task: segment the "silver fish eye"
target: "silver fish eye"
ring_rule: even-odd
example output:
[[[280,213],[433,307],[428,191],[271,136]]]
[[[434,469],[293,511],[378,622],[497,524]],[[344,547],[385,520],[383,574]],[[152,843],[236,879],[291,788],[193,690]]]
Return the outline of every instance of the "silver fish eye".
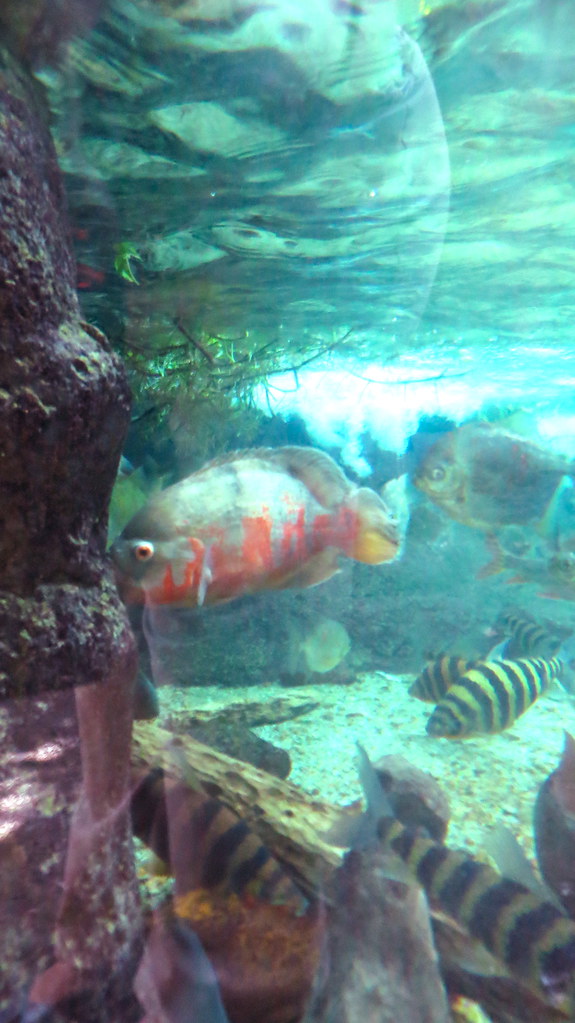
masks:
[[[154,545],[148,541],[138,541],[132,549],[133,555],[138,562],[143,563],[149,561],[154,555]]]
[[[445,475],[445,470],[442,466],[438,466],[431,470],[430,474],[430,478],[435,481],[439,481],[444,479]]]

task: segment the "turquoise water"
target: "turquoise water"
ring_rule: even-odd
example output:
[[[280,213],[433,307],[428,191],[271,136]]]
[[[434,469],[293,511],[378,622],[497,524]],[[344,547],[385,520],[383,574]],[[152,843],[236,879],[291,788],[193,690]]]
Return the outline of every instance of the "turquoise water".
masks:
[[[481,853],[485,832],[504,821],[535,865],[544,839],[550,885],[570,913],[572,876],[557,850],[572,849],[572,763],[553,792],[562,828],[533,834],[534,801],[562,755],[563,728],[573,731],[575,348],[573,152],[575,8],[554,0],[357,0],[195,0],[116,0],[89,7],[81,27],[39,2],[30,25],[16,4],[3,16],[14,53],[27,52],[50,126],[66,195],[82,317],[104,333],[125,364],[133,393],[132,417],[112,505],[109,546],[122,596],[140,595],[128,611],[139,649],[137,716],[153,719],[135,724],[131,784],[118,813],[132,800],[139,879],[114,845],[112,824],[89,818],[101,795],[86,765],[95,754],[98,710],[77,694],[79,734],[70,691],[5,707],[0,843],[9,879],[0,896],[16,940],[1,953],[0,1020],[103,1023],[299,1023],[461,1021],[456,1002],[464,993],[476,999],[482,1023],[541,1023],[575,1019],[575,926],[562,916],[569,955],[558,982],[555,959],[528,960],[536,924],[519,933],[517,957],[479,937],[495,959],[486,970],[473,959],[480,928],[428,887],[440,962],[415,906],[366,912],[363,898],[381,869],[354,834],[358,858],[333,879],[343,853],[329,838],[339,806],[361,798],[356,741],[373,757],[403,756],[436,779],[412,784],[450,795],[448,846]],[[450,742],[426,729],[431,710],[408,692],[415,677],[442,655],[495,664],[494,693],[500,701],[509,659],[559,656],[561,679],[498,730],[474,689],[472,738]],[[317,937],[299,929],[316,922],[307,900],[327,908],[325,1001],[309,999]],[[499,623],[507,610],[545,633],[545,653],[509,640]],[[149,915],[175,892],[194,904],[176,919]],[[265,905],[239,901],[230,879],[245,871]],[[256,467],[230,451],[295,446],[305,454],[256,456]],[[62,902],[81,863],[91,881],[71,905]],[[182,786],[170,798],[154,789],[159,764]],[[387,931],[403,935],[407,970],[393,961]],[[499,907],[488,902],[484,918],[497,935],[504,930]],[[350,1016],[326,1007],[341,988],[350,996]],[[349,919],[350,913],[360,977],[349,968]],[[49,849],[35,852],[34,827],[49,829]],[[272,941],[279,934],[292,954],[292,974]],[[269,849],[280,860],[276,875],[261,877]],[[227,944],[231,919],[248,962]],[[10,899],[26,874],[30,880],[21,908]],[[434,988],[412,984],[433,963]],[[431,485],[453,473],[457,479],[447,494]],[[190,477],[192,482],[160,499],[162,490]],[[206,462],[224,457],[222,464],[195,478]],[[211,871],[221,885],[216,896],[205,880]],[[136,819],[134,791],[147,788]],[[281,912],[270,894],[279,883]]]

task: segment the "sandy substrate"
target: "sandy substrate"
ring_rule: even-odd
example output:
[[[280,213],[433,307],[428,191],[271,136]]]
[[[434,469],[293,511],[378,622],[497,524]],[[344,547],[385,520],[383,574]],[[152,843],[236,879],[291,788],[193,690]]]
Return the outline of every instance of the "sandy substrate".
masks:
[[[485,835],[497,820],[503,822],[519,838],[529,856],[533,854],[532,815],[536,794],[545,777],[557,766],[562,750],[564,728],[575,735],[575,705],[572,698],[558,689],[543,697],[505,733],[455,741],[427,737],[424,725],[433,707],[408,695],[407,689],[414,676],[392,676],[378,672],[360,676],[352,686],[317,685],[288,690],[272,685],[227,689],[217,687],[160,689],[162,715],[180,711],[220,707],[232,702],[270,699],[288,694],[318,702],[318,709],[288,722],[254,729],[262,737],[288,750],[292,760],[290,780],[315,796],[337,803],[351,802],[361,794],[357,773],[356,740],[360,741],[374,760],[385,754],[400,754],[413,764],[431,773],[442,786],[452,804],[448,844],[479,851]]]

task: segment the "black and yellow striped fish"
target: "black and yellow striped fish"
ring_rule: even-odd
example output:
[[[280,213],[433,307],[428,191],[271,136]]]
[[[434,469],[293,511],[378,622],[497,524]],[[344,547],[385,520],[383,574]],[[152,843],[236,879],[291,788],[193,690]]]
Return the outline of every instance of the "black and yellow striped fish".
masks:
[[[546,658],[554,656],[560,648],[561,639],[551,634],[549,630],[540,625],[533,619],[521,612],[513,611],[506,611],[498,616],[495,627],[510,637],[505,649],[505,658],[510,659],[526,657],[541,657]]]
[[[436,737],[461,738],[477,733],[498,733],[511,726],[536,700],[559,674],[563,667],[562,661],[558,658],[545,659],[531,659],[489,661],[478,663],[453,684],[435,708],[427,722],[426,729],[428,734]]]
[[[443,655],[428,661],[424,669],[409,688],[409,694],[423,701],[436,703],[440,701],[450,687],[462,677],[476,663],[461,657]]]
[[[385,795],[374,794],[377,776],[365,751],[360,747],[360,776],[368,802],[368,814],[374,823],[377,836],[387,850],[398,856],[407,874],[421,884],[433,908],[448,914],[486,948],[516,979],[570,1018],[575,1011],[575,924],[554,905],[519,882],[504,876],[490,866],[475,859],[466,852],[451,849],[426,836],[421,830],[407,827],[394,817]]]
[[[236,895],[241,898],[252,896],[267,902],[289,906],[296,912],[305,911],[308,901],[289,875],[246,822],[216,799],[194,789],[158,768],[148,773],[134,774],[131,802],[131,815],[134,834],[153,850],[166,864],[170,873],[174,875],[176,896],[202,889],[222,897]]]

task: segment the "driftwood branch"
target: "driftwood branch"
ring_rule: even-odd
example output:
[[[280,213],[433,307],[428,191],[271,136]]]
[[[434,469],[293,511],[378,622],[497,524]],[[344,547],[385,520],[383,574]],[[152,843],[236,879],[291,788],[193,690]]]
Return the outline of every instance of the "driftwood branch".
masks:
[[[341,860],[342,851],[329,843],[324,836],[334,825],[355,812],[314,799],[289,781],[282,781],[250,765],[241,763],[189,737],[175,736],[151,722],[138,722],[133,729],[132,764],[138,768],[160,766],[196,787],[201,787],[211,796],[219,799],[256,829],[262,840],[277,857],[290,865],[307,892],[317,892]]]

